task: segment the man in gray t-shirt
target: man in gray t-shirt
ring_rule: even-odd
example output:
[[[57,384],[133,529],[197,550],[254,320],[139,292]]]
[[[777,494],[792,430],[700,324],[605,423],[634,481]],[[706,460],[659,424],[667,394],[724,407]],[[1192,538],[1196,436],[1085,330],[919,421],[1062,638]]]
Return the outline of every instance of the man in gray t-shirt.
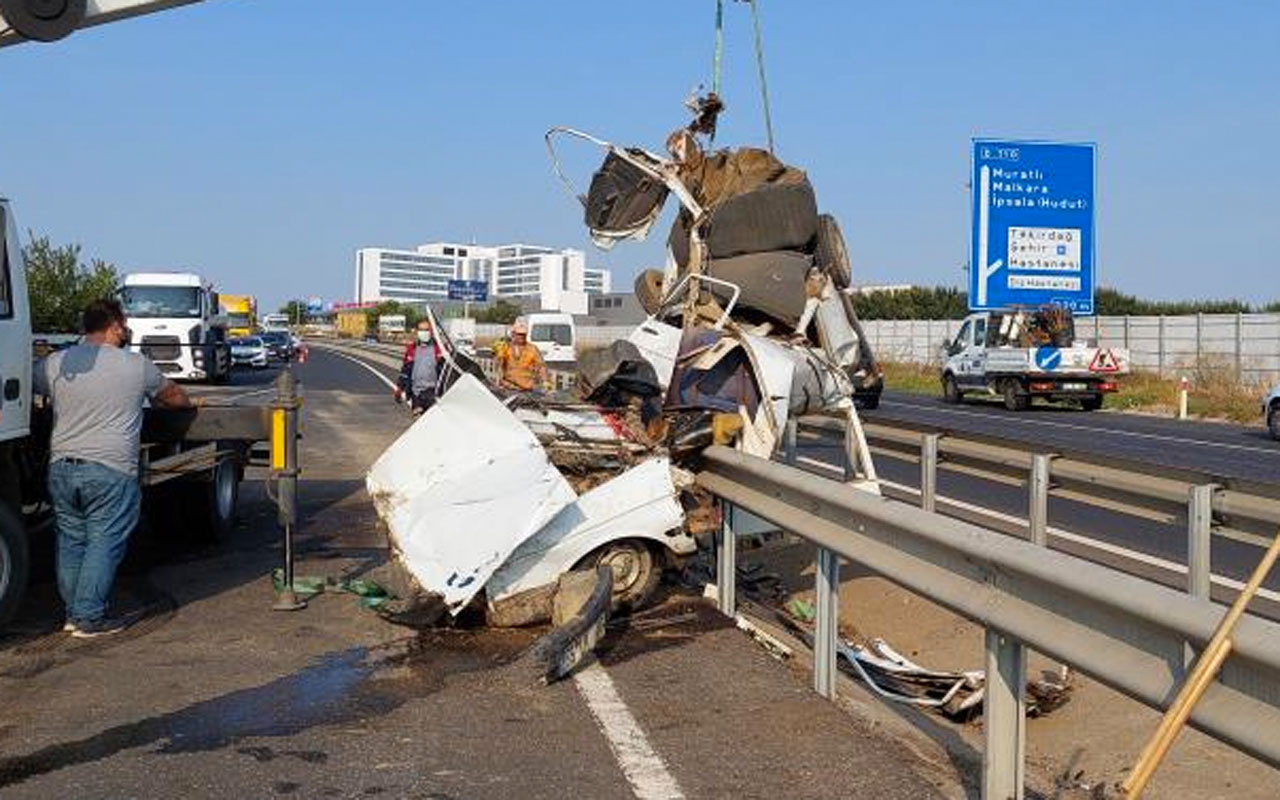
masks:
[[[122,631],[126,624],[105,614],[116,571],[124,555],[128,537],[140,514],[140,491],[137,474],[144,400],[149,398],[155,406],[188,407],[192,402],[181,388],[163,376],[148,357],[122,349],[130,339],[120,305],[111,299],[90,303],[83,313],[84,339],[79,344],[53,354],[35,368],[35,392],[51,398],[53,417],[48,485],[58,537],[57,556],[58,587],[68,611],[66,629],[81,638]]]

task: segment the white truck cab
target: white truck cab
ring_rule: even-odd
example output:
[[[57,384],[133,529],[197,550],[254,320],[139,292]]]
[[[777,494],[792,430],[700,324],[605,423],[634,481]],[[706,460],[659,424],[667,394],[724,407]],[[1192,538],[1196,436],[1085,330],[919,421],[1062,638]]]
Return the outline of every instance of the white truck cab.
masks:
[[[1121,348],[1100,348],[1076,339],[1073,319],[1068,311],[1057,309],[1015,309],[1006,311],[986,311],[970,314],[943,353],[942,381],[944,400],[958,404],[969,392],[1001,397],[1009,410],[1025,410],[1035,396],[1055,400],[1076,400],[1086,411],[1101,408],[1104,395],[1117,389],[1116,377],[1129,372],[1129,352]]]
[[[1276,385],[1270,392],[1263,402],[1263,412],[1269,432],[1275,440],[1280,440],[1280,385]]]
[[[188,272],[148,272],[126,274],[119,292],[132,336],[130,348],[152,359],[163,373],[172,379],[212,382],[221,382],[230,375],[231,360],[225,320],[220,311],[217,294],[210,283],[197,274]]]
[[[29,435],[32,368],[32,343],[25,266],[19,244],[16,225],[7,201],[0,198],[0,310],[0,444]]]
[[[539,349],[545,363],[570,363],[576,361],[576,330],[572,316],[566,313],[530,313],[525,319],[529,328],[528,340]]]

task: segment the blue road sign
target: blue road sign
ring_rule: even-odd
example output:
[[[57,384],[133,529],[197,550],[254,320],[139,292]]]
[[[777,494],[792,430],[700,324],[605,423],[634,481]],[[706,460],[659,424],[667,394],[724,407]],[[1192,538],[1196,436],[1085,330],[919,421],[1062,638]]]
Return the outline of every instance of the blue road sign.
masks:
[[[1035,355],[1035,361],[1037,365],[1041,370],[1050,372],[1055,370],[1062,364],[1062,353],[1060,349],[1047,345],[1037,348]]]
[[[488,297],[488,283],[484,281],[466,280],[449,280],[447,285],[448,299],[477,302],[486,302]]]
[[[1094,313],[1095,270],[1095,145],[974,139],[972,153],[972,232],[970,258],[969,306],[973,310],[989,310],[1021,305],[1060,305],[1080,314]]]
[[[307,302],[307,312],[313,314],[320,314],[324,309],[324,304],[321,298],[317,297],[310,297]]]

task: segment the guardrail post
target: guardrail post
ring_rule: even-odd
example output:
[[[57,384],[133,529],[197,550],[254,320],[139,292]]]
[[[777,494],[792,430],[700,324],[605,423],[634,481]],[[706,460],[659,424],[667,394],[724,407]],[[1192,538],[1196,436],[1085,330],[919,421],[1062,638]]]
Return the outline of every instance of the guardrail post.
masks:
[[[922,510],[933,513],[936,509],[937,479],[940,434],[930,433],[923,435],[921,444],[920,477],[921,486],[920,503]]]
[[[1215,484],[1190,486],[1188,505],[1188,593],[1198,599],[1209,600],[1211,587],[1212,503]]]
[[[831,550],[819,546],[816,561],[816,617],[814,647],[814,688],[817,693],[829,699],[834,699],[836,694],[839,580],[839,556]]]
[[[284,559],[282,588],[272,609],[286,611],[297,610],[306,607],[306,601],[298,598],[294,591],[294,558],[292,538],[297,519],[297,490],[298,464],[297,447],[299,404],[294,377],[291,370],[282,371],[276,382],[277,396],[272,412],[271,471],[277,485],[278,522],[283,530]]]
[[[1033,453],[1031,457],[1031,466],[1029,480],[1029,500],[1028,504],[1029,538],[1032,543],[1042,546],[1047,545],[1048,511],[1048,494],[1050,482],[1050,466],[1052,455],[1043,453]]]
[[[993,628],[987,628],[985,635],[985,687],[983,721],[985,732],[982,797],[986,800],[1021,800],[1024,796],[1025,717],[1024,699],[1026,664],[1026,649],[1021,642]]]
[[[789,416],[786,422],[784,432],[784,460],[787,465],[792,466],[796,465],[798,456],[797,447],[798,423],[795,417]]]
[[[717,603],[721,613],[733,618],[736,613],[736,537],[732,528],[732,505],[726,501],[722,501],[722,525],[716,537],[717,567],[716,587],[717,591]]]

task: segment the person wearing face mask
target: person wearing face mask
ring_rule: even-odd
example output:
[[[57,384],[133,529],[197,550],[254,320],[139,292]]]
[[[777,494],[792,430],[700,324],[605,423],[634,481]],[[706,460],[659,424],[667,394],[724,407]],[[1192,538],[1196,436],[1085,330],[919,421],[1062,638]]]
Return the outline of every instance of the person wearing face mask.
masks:
[[[409,399],[413,413],[418,416],[435,404],[439,369],[440,352],[429,319],[424,318],[418,322],[415,332],[415,339],[406,349],[395,395],[398,402]]]
[[[125,553],[128,537],[139,518],[141,497],[138,468],[144,401],[158,407],[189,407],[193,404],[184,390],[164,376],[148,357],[126,350],[130,336],[122,308],[116,300],[104,299],[89,304],[82,313],[83,339],[74,346],[54,353],[35,366],[34,391],[48,398],[53,414],[48,487],[57,536],[56,565],[58,589],[66,607],[65,630],[82,639],[119,632],[129,624],[122,618],[108,615],[107,606],[118,567]]]

